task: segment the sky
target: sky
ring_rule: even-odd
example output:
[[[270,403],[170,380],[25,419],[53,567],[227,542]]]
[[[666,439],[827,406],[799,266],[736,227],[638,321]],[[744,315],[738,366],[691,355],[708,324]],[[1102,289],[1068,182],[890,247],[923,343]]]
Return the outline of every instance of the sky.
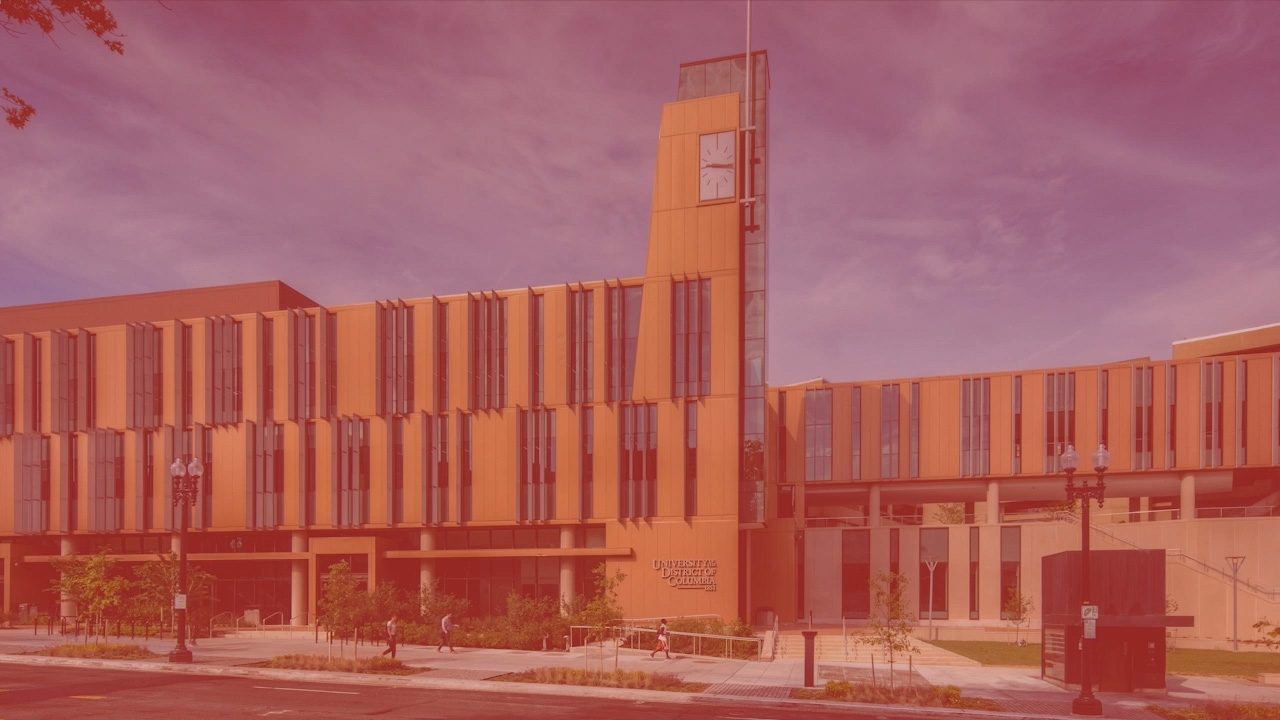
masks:
[[[25,131],[0,126],[0,306],[271,279],[281,279],[326,305],[642,275],[661,105],[675,99],[679,63],[743,52],[744,2],[361,2],[108,2],[125,36],[123,58],[84,32],[0,38],[0,82],[38,108]],[[769,383],[784,384],[821,376],[839,382],[1168,358],[1174,340],[1280,321],[1280,3],[757,2],[753,4],[753,48],[769,50],[770,64]]]

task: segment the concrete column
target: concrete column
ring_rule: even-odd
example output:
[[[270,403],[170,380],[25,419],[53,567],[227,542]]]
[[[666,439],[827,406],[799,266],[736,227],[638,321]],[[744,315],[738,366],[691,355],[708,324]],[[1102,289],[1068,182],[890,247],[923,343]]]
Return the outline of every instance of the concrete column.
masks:
[[[309,624],[307,614],[309,605],[307,596],[309,572],[309,564],[307,560],[292,560],[291,565],[291,614],[290,625],[298,624],[303,625]],[[304,553],[308,551],[308,540],[306,531],[294,531],[291,535],[291,550],[295,553]]]
[[[879,527],[881,520],[881,491],[879,483],[875,483],[870,486],[868,494],[867,513],[869,527]]]
[[[65,594],[60,597],[60,615],[64,617],[76,616],[77,612],[76,603]],[[66,557],[75,554],[75,546],[74,539],[70,536],[63,535],[60,539],[60,552],[61,556]],[[65,573],[63,577],[65,580]]]
[[[1184,520],[1193,520],[1196,516],[1196,477],[1192,474],[1188,473],[1183,475],[1181,479],[1181,489],[1180,518]]]
[[[575,594],[576,582],[576,557],[562,557],[560,561],[560,595],[562,603],[562,608],[567,608],[567,604],[572,602]],[[560,531],[560,548],[565,549],[575,548],[575,528],[571,526],[561,526]]]
[[[421,559],[420,564],[420,587],[433,588],[436,582],[436,561],[432,559]],[[435,536],[435,529],[425,528],[420,531],[420,551],[431,551],[436,549]]]
[[[989,480],[987,486],[986,513],[986,524],[998,524],[1001,522],[999,486],[997,481]]]
[[[1145,496],[1140,498],[1139,499],[1139,513],[1141,522],[1146,522],[1154,519],[1150,512],[1150,498]]]

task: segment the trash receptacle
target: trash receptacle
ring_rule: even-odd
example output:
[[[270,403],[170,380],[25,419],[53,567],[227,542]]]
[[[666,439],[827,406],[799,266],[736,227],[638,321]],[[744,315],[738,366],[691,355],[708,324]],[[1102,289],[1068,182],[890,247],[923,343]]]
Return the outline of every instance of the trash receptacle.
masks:
[[[243,616],[244,625],[251,627],[258,627],[261,623],[261,609],[245,609]]]
[[[765,607],[758,609],[757,614],[756,625],[764,627],[772,627],[775,620],[775,613],[772,607]]]

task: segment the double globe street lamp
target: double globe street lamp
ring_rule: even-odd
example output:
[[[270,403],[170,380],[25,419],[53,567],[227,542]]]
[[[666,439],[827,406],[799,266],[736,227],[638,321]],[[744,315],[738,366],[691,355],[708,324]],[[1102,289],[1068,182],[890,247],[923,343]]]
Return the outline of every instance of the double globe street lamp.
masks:
[[[1074,475],[1079,465],[1080,456],[1070,444],[1061,456],[1061,466],[1067,477],[1066,494],[1068,502],[1082,500],[1081,545],[1081,578],[1082,618],[1086,617],[1084,608],[1091,606],[1090,565],[1090,508],[1092,499],[1097,499],[1100,509],[1103,505],[1105,489],[1104,474],[1109,467],[1110,455],[1104,444],[1100,444],[1092,457],[1097,480],[1092,486],[1085,477],[1078,488],[1074,482]],[[1089,634],[1082,632],[1081,645],[1081,692],[1072,704],[1072,713],[1079,715],[1101,716],[1103,712],[1101,703],[1093,694],[1091,671],[1092,638],[1084,637]]]
[[[205,468],[197,456],[185,465],[180,458],[176,458],[169,469],[172,477],[172,493],[174,506],[181,508],[179,556],[179,575],[174,602],[177,623],[176,646],[169,654],[169,663],[191,663],[193,659],[192,652],[186,647],[187,553],[187,543],[186,538],[189,522],[189,510],[200,489],[200,481]]]

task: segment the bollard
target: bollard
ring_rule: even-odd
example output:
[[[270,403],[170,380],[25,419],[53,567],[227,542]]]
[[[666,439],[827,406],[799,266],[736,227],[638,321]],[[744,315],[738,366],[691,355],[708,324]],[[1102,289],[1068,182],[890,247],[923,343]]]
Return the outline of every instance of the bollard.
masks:
[[[815,687],[814,680],[814,671],[815,637],[818,631],[808,630],[803,630],[802,634],[804,638],[804,685],[807,689]]]

